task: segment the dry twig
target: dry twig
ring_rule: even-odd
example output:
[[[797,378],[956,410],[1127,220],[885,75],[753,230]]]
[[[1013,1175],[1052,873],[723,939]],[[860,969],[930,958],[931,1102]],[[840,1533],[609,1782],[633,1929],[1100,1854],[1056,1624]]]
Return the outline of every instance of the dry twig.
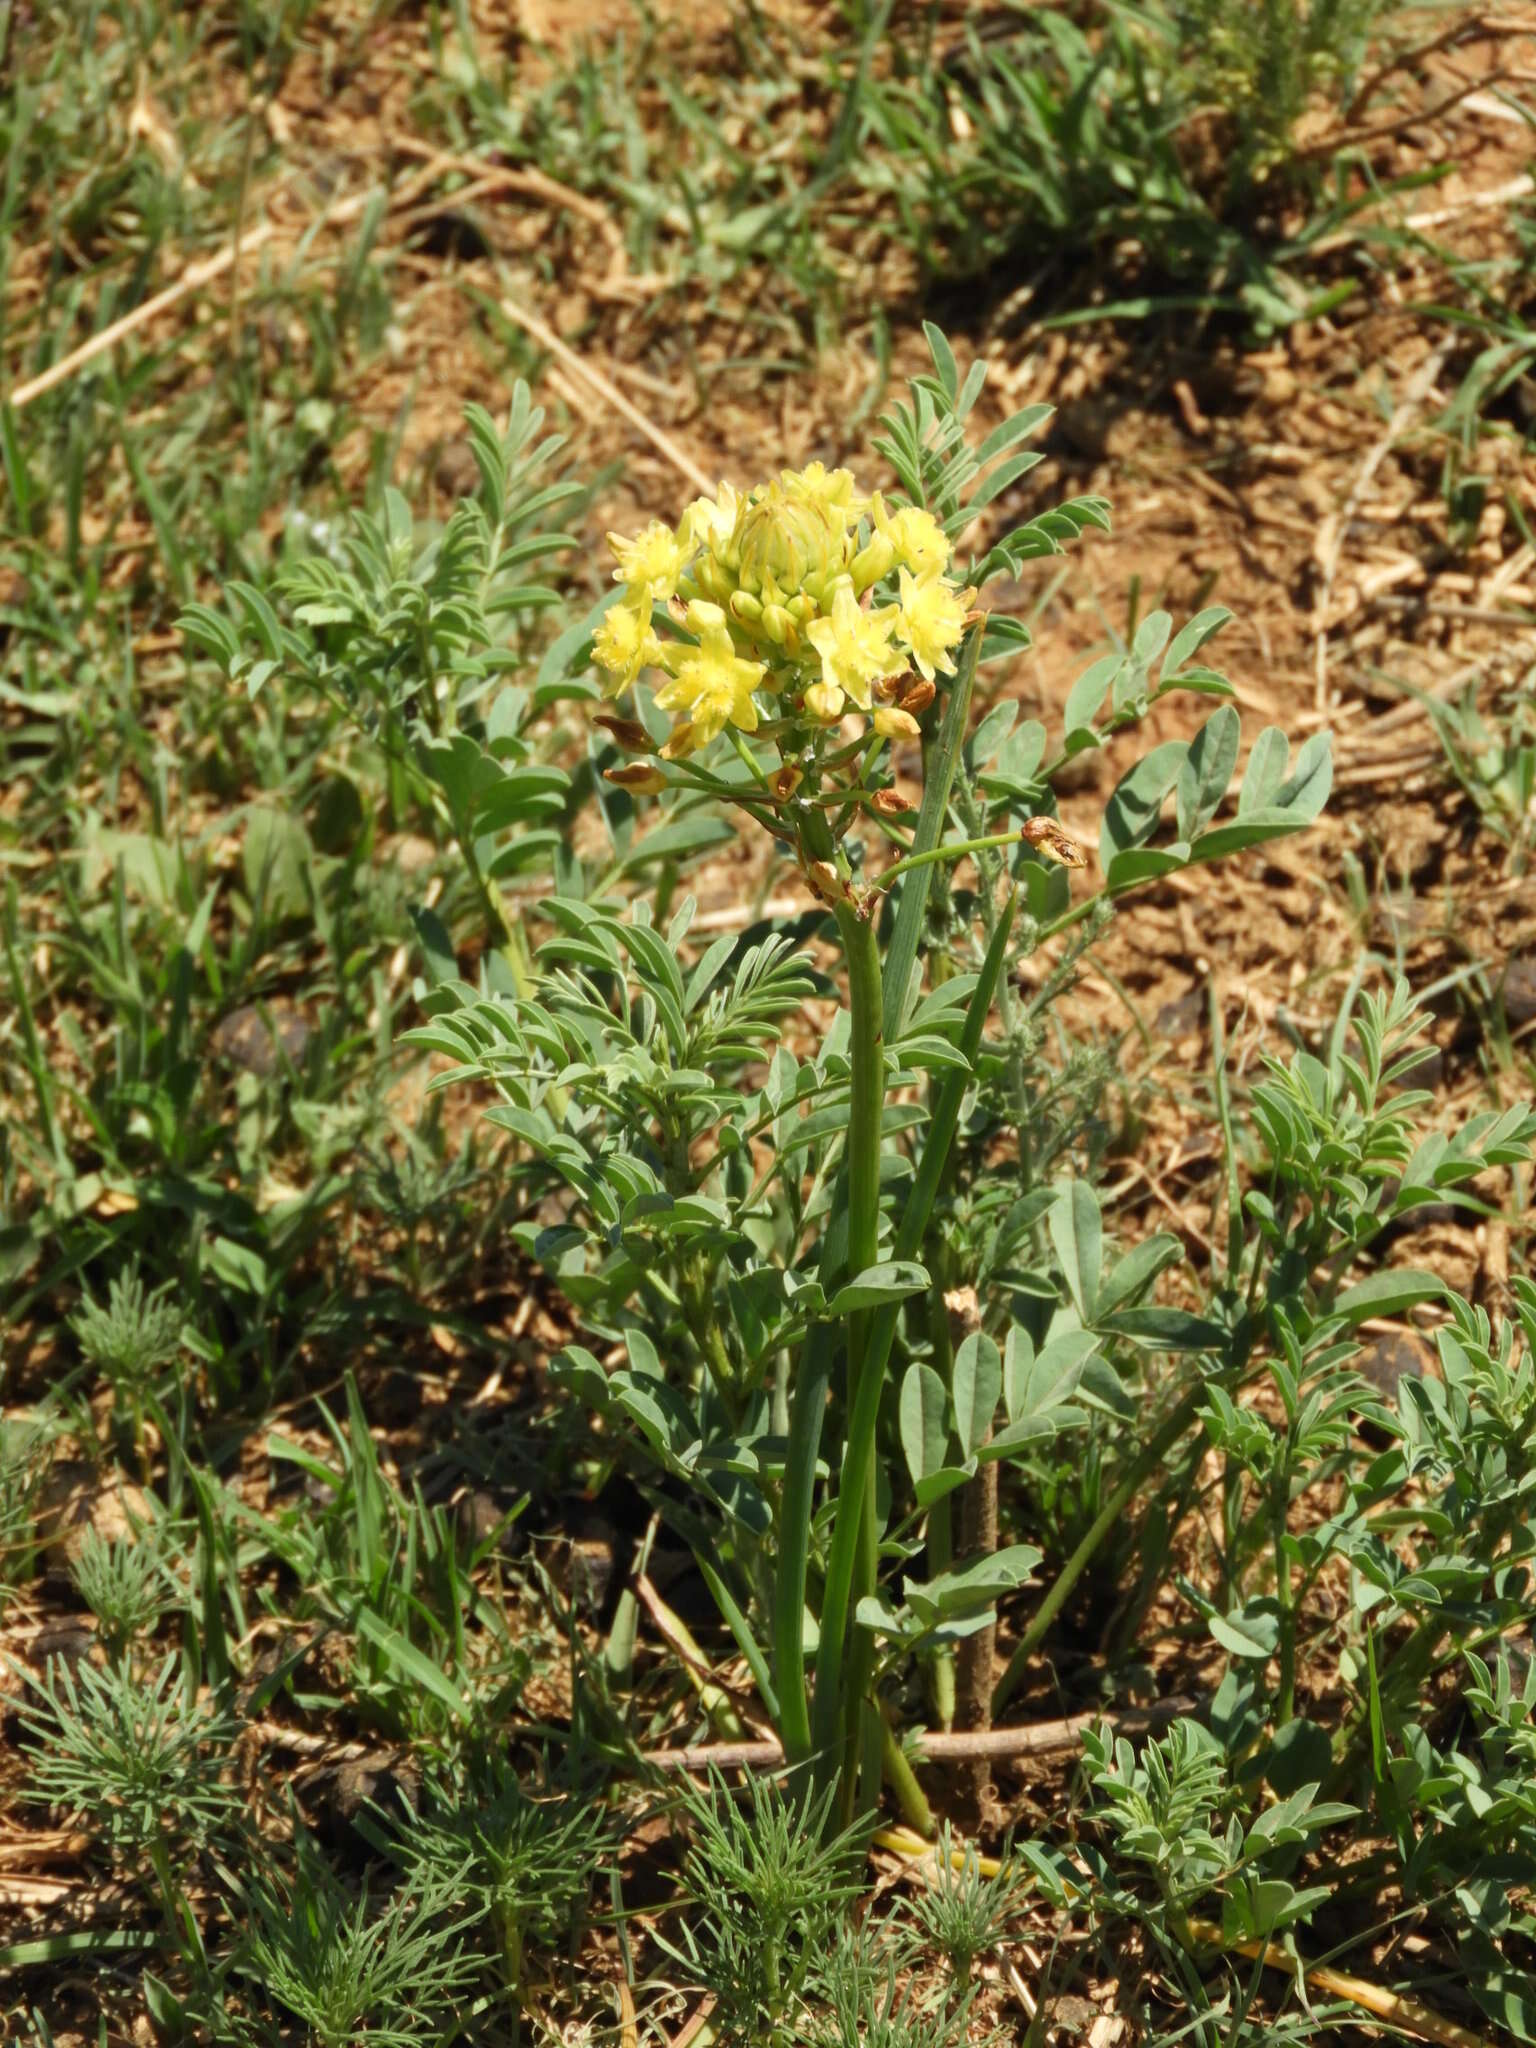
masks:
[[[283,224],[269,215],[248,232],[237,226],[236,234],[214,255],[190,265],[173,283],[126,313],[33,378],[13,388],[7,400],[13,414],[65,382],[92,361],[184,299],[224,275],[242,258],[265,246],[281,231]],[[405,207],[442,174],[443,164],[436,158],[388,196],[392,211]],[[330,225],[344,225],[359,218],[384,189],[374,186],[329,208],[321,218]]]
[[[1407,384],[1386,427],[1367,454],[1342,510],[1323,522],[1315,553],[1321,571],[1315,609],[1317,623],[1315,639],[1315,709],[1320,712],[1327,710],[1328,615],[1345,535],[1383,460],[1416,417],[1444,365],[1448,350],[1443,346],[1427,355]]]
[[[501,311],[641,433],[695,488],[709,495],[715,491],[715,482],[659,427],[634,405],[605,374],[575,352],[539,315],[505,297],[500,303]]]
[[[954,1733],[926,1732],[916,1739],[916,1762],[938,1762],[1050,1755],[1074,1750],[1083,1731],[1103,1720],[1125,1734],[1144,1733],[1175,1718],[1195,1712],[1201,1703],[1192,1697],[1176,1696],[1149,1706],[1107,1714],[1096,1710],[1059,1719],[1013,1727]],[[703,1772],[709,1769],[776,1768],[784,1762],[784,1752],[776,1739],[753,1742],[703,1744],[679,1749],[660,1749],[642,1753],[644,1762],[664,1771]]]

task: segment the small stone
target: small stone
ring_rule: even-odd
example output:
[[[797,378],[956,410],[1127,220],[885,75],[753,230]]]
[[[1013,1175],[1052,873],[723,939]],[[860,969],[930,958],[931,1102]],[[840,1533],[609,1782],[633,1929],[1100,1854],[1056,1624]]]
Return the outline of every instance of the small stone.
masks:
[[[439,857],[439,849],[429,838],[415,834],[401,834],[389,841],[385,849],[387,863],[408,876],[422,873],[431,868]]]
[[[301,1490],[306,1502],[323,1511],[333,1506],[339,1495],[339,1489],[336,1481],[306,1470]]]
[[[1536,954],[1524,954],[1512,958],[1507,964],[1500,989],[1500,996],[1507,1026],[1518,1028],[1536,1019]]]
[[[211,1039],[215,1054],[259,1078],[269,1078],[287,1064],[300,1065],[314,1028],[298,1011],[284,1005],[269,1004],[263,1006],[243,1005],[221,1020]]]
[[[326,1790],[328,1807],[340,1818],[350,1823],[367,1806],[376,1806],[387,1812],[403,1812],[407,1804],[413,1809],[419,1806],[421,1794],[421,1773],[408,1754],[386,1751],[340,1763],[331,1774]]]
[[[1192,987],[1180,996],[1162,1004],[1154,1021],[1154,1034],[1174,1044],[1202,1035],[1205,1026],[1208,1005],[1202,988]]]
[[[420,1770],[406,1751],[381,1750],[359,1758],[349,1759],[319,1773],[314,1782],[314,1821],[317,1833],[335,1854],[346,1857],[373,1851],[361,1824],[374,1808],[393,1823],[408,1823],[410,1815],[421,1811],[422,1783]]]
[[[66,1574],[79,1554],[91,1529],[108,1542],[137,1535],[153,1519],[152,1503],[144,1490],[118,1472],[99,1476],[96,1468],[85,1460],[67,1460],[54,1465],[43,1486],[38,1512],[38,1531],[44,1545],[44,1563],[49,1572]]]
[[[438,454],[434,469],[434,484],[447,496],[459,498],[473,495],[480,488],[480,474],[471,444],[465,439],[454,439],[444,444]]]
[[[66,1664],[72,1671],[83,1661],[93,1661],[92,1653],[96,1648],[95,1629],[83,1621],[71,1618],[48,1623],[38,1631],[27,1646],[27,1659],[32,1666],[43,1673],[55,1662]]]
[[[1074,2042],[1086,2038],[1100,2016],[1099,2008],[1089,1999],[1068,1994],[1051,2001],[1045,2013],[1048,2040]]]
[[[616,1544],[613,1534],[594,1531],[570,1539],[566,1570],[566,1588],[571,1601],[590,1612],[597,1613],[603,1609],[614,1577]]]
[[[1383,1405],[1395,1411],[1399,1408],[1403,1382],[1441,1376],[1438,1359],[1432,1347],[1422,1338],[1411,1332],[1403,1331],[1378,1336],[1366,1345],[1353,1361],[1353,1368]],[[1378,1426],[1362,1420],[1361,1433],[1369,1442],[1384,1444],[1388,1439]]]
[[[504,1545],[511,1531],[501,1529],[508,1512],[493,1495],[481,1488],[460,1495],[454,1506],[455,1524],[460,1540],[469,1548],[476,1549],[492,1541],[501,1532],[501,1540]]]

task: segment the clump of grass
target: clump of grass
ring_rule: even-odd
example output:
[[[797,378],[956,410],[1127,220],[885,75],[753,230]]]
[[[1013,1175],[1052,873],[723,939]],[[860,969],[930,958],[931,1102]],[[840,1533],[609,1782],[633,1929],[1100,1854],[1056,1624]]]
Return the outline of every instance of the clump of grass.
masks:
[[[362,2038],[380,2048],[415,2048],[416,2043],[448,2039],[482,1968],[481,1959],[463,1943],[475,1915],[463,1913],[454,1872],[441,1872],[400,1889],[379,1906],[365,1885],[354,1895],[343,1886],[307,1834],[296,1837],[294,1870],[284,1879],[259,1878],[252,1888],[253,1927],[232,1967],[302,2027],[314,2048],[350,2048]],[[257,2018],[237,2022],[238,2040],[266,2044],[274,2034]]]
[[[690,1785],[680,1799],[690,1838],[683,1871],[683,1887],[695,1910],[683,1933],[682,1960],[716,2000],[716,2023],[727,2038],[768,2045],[789,2040],[805,1990],[819,1975],[850,1903],[861,1891],[860,1854],[868,1833],[863,1823],[828,1837],[833,1798],[797,1796],[777,1781],[749,1778],[738,1798],[715,1772],[706,1789]]]
[[[133,1644],[150,1635],[174,1602],[177,1590],[167,1571],[152,1530],[110,1538],[94,1527],[86,1529],[69,1567],[77,1592],[97,1619],[99,1639],[110,1661],[118,1662]]]
[[[113,1391],[115,1416],[125,1427],[136,1453],[142,1458],[146,1410],[160,1377],[180,1354],[185,1327],[185,1314],[172,1296],[171,1282],[150,1293],[136,1269],[114,1275],[104,1304],[86,1294],[83,1308],[70,1320],[85,1365],[101,1376]]]
[[[702,287],[709,303],[771,269],[774,292],[744,295],[743,318],[802,347],[836,326],[851,283],[883,278],[892,294],[918,277],[1016,284],[1027,261],[1035,303],[1073,304],[1110,271],[1239,306],[1260,326],[1294,319],[1310,294],[1289,276],[1281,247],[1325,194],[1331,158],[1302,132],[1302,116],[1330,109],[1344,131],[1389,0],[1093,0],[1087,7],[1034,7],[937,33],[931,18],[879,8],[844,10],[826,39],[807,54],[753,9],[736,14],[708,72],[637,7],[635,34],[583,49],[534,92],[480,63],[440,88],[447,120],[605,200],[622,226],[632,267],[678,276]]]
[[[50,1431],[36,1419],[0,1421],[0,1615],[15,1589],[33,1573],[39,1551],[38,1506],[49,1463]]]
[[[413,1886],[423,1891],[445,1888],[487,1924],[509,1995],[520,2003],[529,1951],[551,1948],[576,1934],[600,1864],[612,1848],[612,1831],[600,1802],[569,1795],[530,1792],[523,1787],[503,1754],[482,1754],[457,1786],[440,1782],[429,1792],[423,1813],[399,1834],[395,1845]]]
[[[213,1700],[194,1695],[183,1659],[172,1653],[153,1674],[137,1675],[123,1662],[99,1671],[86,1661],[76,1667],[59,1659],[31,1683],[36,1697],[16,1707],[27,1738],[30,1796],[88,1832],[113,1858],[135,1872],[152,1871],[173,1938],[180,1939],[177,1869],[188,1856],[235,1833],[245,1800],[230,1771],[230,1751],[237,1728],[231,1716]]]
[[[958,1844],[947,1824],[941,1828],[931,1866],[923,1866],[927,1882],[912,1898],[911,1913],[922,1938],[944,1957],[957,1984],[969,1985],[974,1962],[1010,1933],[1023,1909],[1028,1879],[1005,1851],[998,1871],[984,1876],[974,1843]]]

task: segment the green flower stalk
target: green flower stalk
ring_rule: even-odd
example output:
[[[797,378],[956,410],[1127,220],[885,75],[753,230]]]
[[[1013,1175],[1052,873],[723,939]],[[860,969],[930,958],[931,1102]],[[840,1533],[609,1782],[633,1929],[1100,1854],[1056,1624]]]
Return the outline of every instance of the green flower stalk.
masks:
[[[675,530],[655,521],[636,537],[609,536],[623,593],[597,630],[594,655],[620,697],[648,672],[655,674],[655,704],[673,716],[672,732],[650,761],[634,760],[607,772],[614,783],[640,796],[677,782],[711,786],[700,754],[724,733],[774,742],[777,770],[748,757],[756,775],[752,794],[721,784],[715,790],[790,842],[809,891],[832,910],[849,977],[850,1069],[845,1168],[848,1277],[879,1262],[881,1139],[885,1102],[884,1000],[874,890],[861,886],[839,842],[854,814],[896,818],[911,807],[868,776],[884,744],[921,735],[920,715],[936,701],[936,678],[953,674],[975,594],[950,578],[951,541],[931,512],[858,492],[850,472],[814,464],[739,493],[728,484],[690,506]],[[814,1739],[823,1753],[818,1776],[843,1778],[843,1811],[851,1811],[856,1749],[872,1660],[868,1633],[849,1636],[849,1618],[875,1589],[877,1558],[874,1445],[889,1336],[879,1357],[872,1314],[851,1315],[846,1332],[848,1435],[840,1473],[813,1729],[802,1642],[812,1493],[833,1349],[817,1330],[805,1346],[783,1502],[775,1649],[786,1750],[804,1762]],[[640,723],[602,714],[628,752],[645,753],[649,735]]]
[[[1046,854],[1079,866],[1083,856],[1048,820],[956,846],[908,838],[893,822],[912,807],[873,772],[886,745],[916,739],[967,643],[956,719],[946,717],[941,751],[952,755],[962,741],[981,633],[972,590],[950,576],[952,540],[930,510],[859,493],[849,472],[812,465],[739,493],[728,484],[690,506],[675,530],[655,521],[635,537],[609,536],[623,593],[598,627],[594,651],[616,697],[650,675],[657,707],[672,715],[672,731],[658,748],[643,723],[604,711],[601,722],[633,760],[607,771],[610,781],[639,797],[678,784],[711,791],[789,843],[809,891],[832,912],[848,975],[848,1103],[842,1174],[847,1245],[823,1276],[830,1290],[880,1264],[882,1134],[886,1096],[886,996],[876,924],[884,889],[909,873],[923,889],[933,864],[1027,838]],[[803,1644],[815,1478],[839,1335],[823,1323],[809,1332],[798,1364],[779,1519],[773,1638],[778,1715],[787,1755],[806,1766],[845,1821],[874,1803],[886,1741],[872,1694],[875,1637],[857,1616],[877,1588],[876,1436],[895,1329],[894,1314],[860,1309],[846,1319],[842,1450],[829,1452],[836,1494],[812,1694]],[[867,886],[843,846],[857,816],[872,817],[903,855]],[[916,1258],[959,1106],[955,1095],[923,1202],[908,1207],[896,1255]],[[726,736],[753,772],[748,786],[716,778],[701,757]],[[777,765],[747,747],[747,739],[776,749]]]

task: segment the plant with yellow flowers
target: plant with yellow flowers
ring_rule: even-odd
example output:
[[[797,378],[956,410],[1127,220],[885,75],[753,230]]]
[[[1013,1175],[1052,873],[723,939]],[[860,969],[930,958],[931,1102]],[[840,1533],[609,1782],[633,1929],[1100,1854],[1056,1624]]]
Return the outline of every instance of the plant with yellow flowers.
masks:
[[[675,720],[660,754],[667,759],[686,758],[727,729],[754,734],[766,725],[792,750],[810,747],[854,712],[883,740],[918,736],[915,714],[933,701],[936,675],[952,675],[975,589],[962,589],[948,573],[953,548],[941,524],[922,506],[889,509],[879,493],[859,494],[849,471],[815,463],[739,494],[729,484],[690,505],[675,531],[655,521],[634,539],[610,535],[623,594],[597,632],[593,651],[616,696],[647,670],[664,674],[655,702]]]
[[[1010,529],[977,554],[966,544],[1039,457],[1021,446],[1047,414],[1031,407],[973,446],[967,429],[984,381],[928,329],[935,368],[885,420],[876,448],[895,480],[865,491],[848,470],[813,464],[694,500],[676,520],[612,539],[616,587],[591,620],[594,788],[612,856],[565,856],[529,995],[440,987],[433,1023],[416,1037],[496,1085],[498,1120],[522,1147],[531,1222],[522,1237],[611,1355],[570,1344],[551,1372],[603,1421],[610,1454],[659,1478],[658,1505],[690,1548],[788,1756],[845,1817],[873,1804],[886,1777],[912,1820],[927,1807],[890,1724],[908,1658],[927,1668],[936,1717],[958,1713],[951,1665],[1041,1560],[1038,1546],[971,1538],[968,1503],[1002,1462],[1086,1420],[1074,1394],[1087,1373],[1135,1373],[1135,1337],[1097,1314],[1101,1296],[1073,1262],[1097,1257],[1097,1206],[1087,1182],[1033,1178],[1026,1055],[1040,1034],[1013,989],[1024,956],[1050,941],[1086,948],[1132,884],[1306,823],[1327,794],[1327,740],[1311,741],[1293,768],[1278,733],[1256,746],[1235,820],[1215,823],[1237,761],[1237,715],[1222,703],[1194,740],[1155,747],[1120,780],[1101,818],[1098,887],[1071,900],[1070,874],[1087,856],[1056,819],[1052,776],[1172,689],[1229,694],[1199,654],[1228,614],[1212,607],[1179,632],[1158,612],[1069,692],[1057,745],[1007,697],[973,721],[978,671],[1029,642],[1020,621],[985,608],[986,586],[1107,520],[1103,501],[1082,498]],[[769,833],[804,884],[802,934],[831,920],[844,970],[835,982],[770,923],[694,944],[695,902],[674,896],[689,861],[735,837],[744,819]],[[742,1732],[732,1699],[689,1657],[702,1711],[722,1735]],[[1101,1298],[1118,1313],[1142,1301],[1158,1266],[1109,1274]],[[841,998],[817,1043],[790,1027],[809,999]],[[946,1297],[975,1299],[974,1325],[950,1337]],[[980,1710],[991,1682],[989,1646],[965,1683]],[[1059,1606],[1089,1558],[1085,1551],[1046,1596]],[[987,1255],[974,1254],[975,1217],[990,1218]]]

